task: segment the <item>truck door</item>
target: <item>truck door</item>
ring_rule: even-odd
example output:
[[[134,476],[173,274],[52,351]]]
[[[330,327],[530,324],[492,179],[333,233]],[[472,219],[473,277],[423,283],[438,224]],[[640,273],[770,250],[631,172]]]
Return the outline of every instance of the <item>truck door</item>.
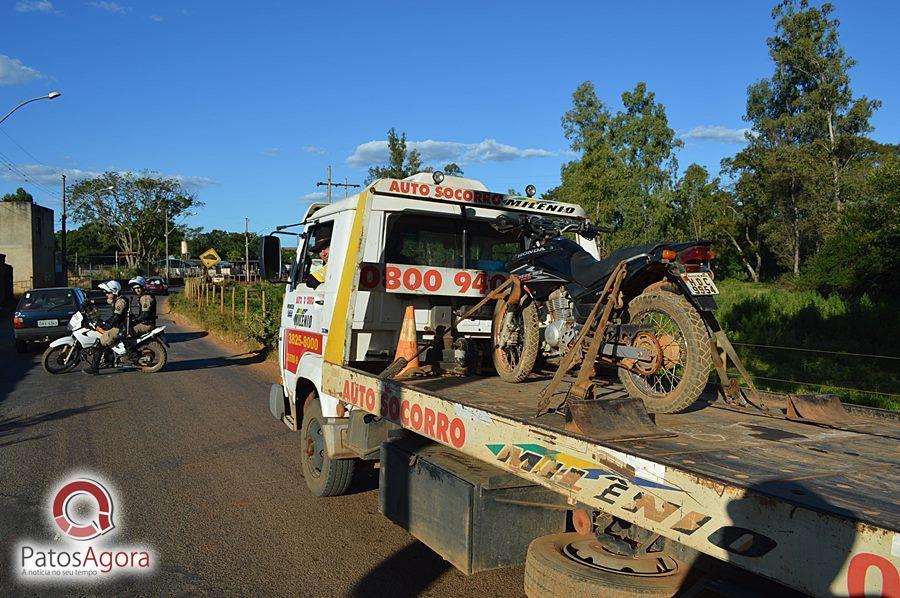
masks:
[[[307,225],[306,237],[299,249],[297,260],[291,272],[291,278],[286,292],[281,319],[283,334],[283,351],[281,358],[286,389],[293,394],[298,377],[305,378],[320,386],[322,356],[328,331],[326,308],[326,295],[332,279],[341,273],[329,271],[328,264],[321,259],[323,245],[327,247],[334,227],[334,221],[318,221]],[[300,401],[304,397],[295,397]]]

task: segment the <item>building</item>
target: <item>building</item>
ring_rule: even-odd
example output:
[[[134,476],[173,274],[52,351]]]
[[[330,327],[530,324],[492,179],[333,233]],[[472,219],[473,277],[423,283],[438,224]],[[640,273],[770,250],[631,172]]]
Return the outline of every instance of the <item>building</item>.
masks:
[[[26,201],[1,201],[0,206],[0,253],[6,254],[6,264],[12,267],[13,292],[20,292],[33,288],[55,286],[55,249],[54,210]]]

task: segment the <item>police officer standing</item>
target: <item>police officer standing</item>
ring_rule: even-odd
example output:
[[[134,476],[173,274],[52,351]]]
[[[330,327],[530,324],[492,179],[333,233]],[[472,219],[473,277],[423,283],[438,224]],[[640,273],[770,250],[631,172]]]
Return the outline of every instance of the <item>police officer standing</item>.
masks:
[[[142,276],[137,276],[128,282],[138,299],[138,310],[136,316],[132,319],[133,325],[132,330],[135,336],[141,335],[154,329],[156,325],[157,311],[155,297],[151,294],[146,292],[146,279]]]

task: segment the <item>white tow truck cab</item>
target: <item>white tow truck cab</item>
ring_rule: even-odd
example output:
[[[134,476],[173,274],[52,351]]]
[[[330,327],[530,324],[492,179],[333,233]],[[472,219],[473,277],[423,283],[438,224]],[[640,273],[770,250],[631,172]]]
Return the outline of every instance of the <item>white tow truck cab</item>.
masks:
[[[815,595],[900,596],[900,514],[896,499],[900,484],[897,414],[847,405],[847,422],[823,422],[785,416],[783,397],[767,396],[772,413],[748,413],[717,402],[714,390],[685,413],[655,415],[656,433],[639,438],[600,441],[570,430],[561,412],[535,417],[536,402],[546,378],[510,385],[492,374],[489,358],[491,307],[433,345],[426,357],[433,374],[396,381],[378,377],[394,358],[404,313],[412,305],[419,344],[427,343],[505,279],[504,263],[522,248],[517,238],[490,227],[499,214],[524,212],[562,218],[586,218],[580,206],[493,193],[476,180],[422,173],[404,180],[380,179],[348,199],[309,207],[286,286],[279,337],[280,383],[273,385],[268,402],[272,414],[300,434],[304,482],[318,497],[345,493],[359,459],[380,460],[380,511],[466,573],[525,562],[525,591],[529,596],[622,594],[781,595],[790,590]],[[279,238],[270,235],[261,241],[261,270],[271,280],[280,279],[282,270]],[[330,238],[327,265],[308,250]],[[618,384],[604,384],[600,395],[613,398],[624,393]],[[310,273],[326,269],[322,284],[313,285]],[[595,242],[578,239],[586,251],[597,257]]]
[[[284,301],[279,351],[285,397],[295,402],[298,392],[316,391],[324,417],[339,417],[339,400],[323,391],[321,382],[324,351],[333,332],[347,345],[347,355],[335,345],[349,363],[389,364],[393,359],[406,306],[414,306],[418,336],[424,343],[434,338],[435,329],[452,325],[456,317],[505,280],[505,262],[523,248],[517,236],[496,231],[490,224],[501,214],[532,213],[563,218],[586,218],[581,206],[492,193],[479,181],[446,175],[439,186],[431,173],[421,173],[404,180],[378,180],[362,193],[330,204],[312,203],[303,221],[305,231],[297,248],[297,261],[291,270]],[[460,323],[457,340],[441,357],[445,365],[476,371],[490,361],[488,354],[492,315],[488,308],[481,316]],[[324,237],[330,237],[330,251],[324,282],[312,289],[308,283],[311,270],[322,267],[321,260],[307,249]],[[350,321],[334,320],[335,307],[352,301]],[[584,248],[597,258],[597,244],[578,237]]]

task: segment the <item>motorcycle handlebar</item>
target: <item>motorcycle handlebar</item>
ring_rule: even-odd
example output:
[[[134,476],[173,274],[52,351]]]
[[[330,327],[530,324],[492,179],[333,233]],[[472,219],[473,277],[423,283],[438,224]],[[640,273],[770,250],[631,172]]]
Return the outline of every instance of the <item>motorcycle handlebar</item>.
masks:
[[[533,215],[511,215],[502,214],[496,218],[493,224],[494,228],[501,232],[506,232],[515,228],[519,228],[528,236],[557,236],[569,232],[574,232],[591,239],[600,233],[610,233],[615,232],[616,228],[594,224],[586,220],[563,225],[559,220],[552,220]]]

